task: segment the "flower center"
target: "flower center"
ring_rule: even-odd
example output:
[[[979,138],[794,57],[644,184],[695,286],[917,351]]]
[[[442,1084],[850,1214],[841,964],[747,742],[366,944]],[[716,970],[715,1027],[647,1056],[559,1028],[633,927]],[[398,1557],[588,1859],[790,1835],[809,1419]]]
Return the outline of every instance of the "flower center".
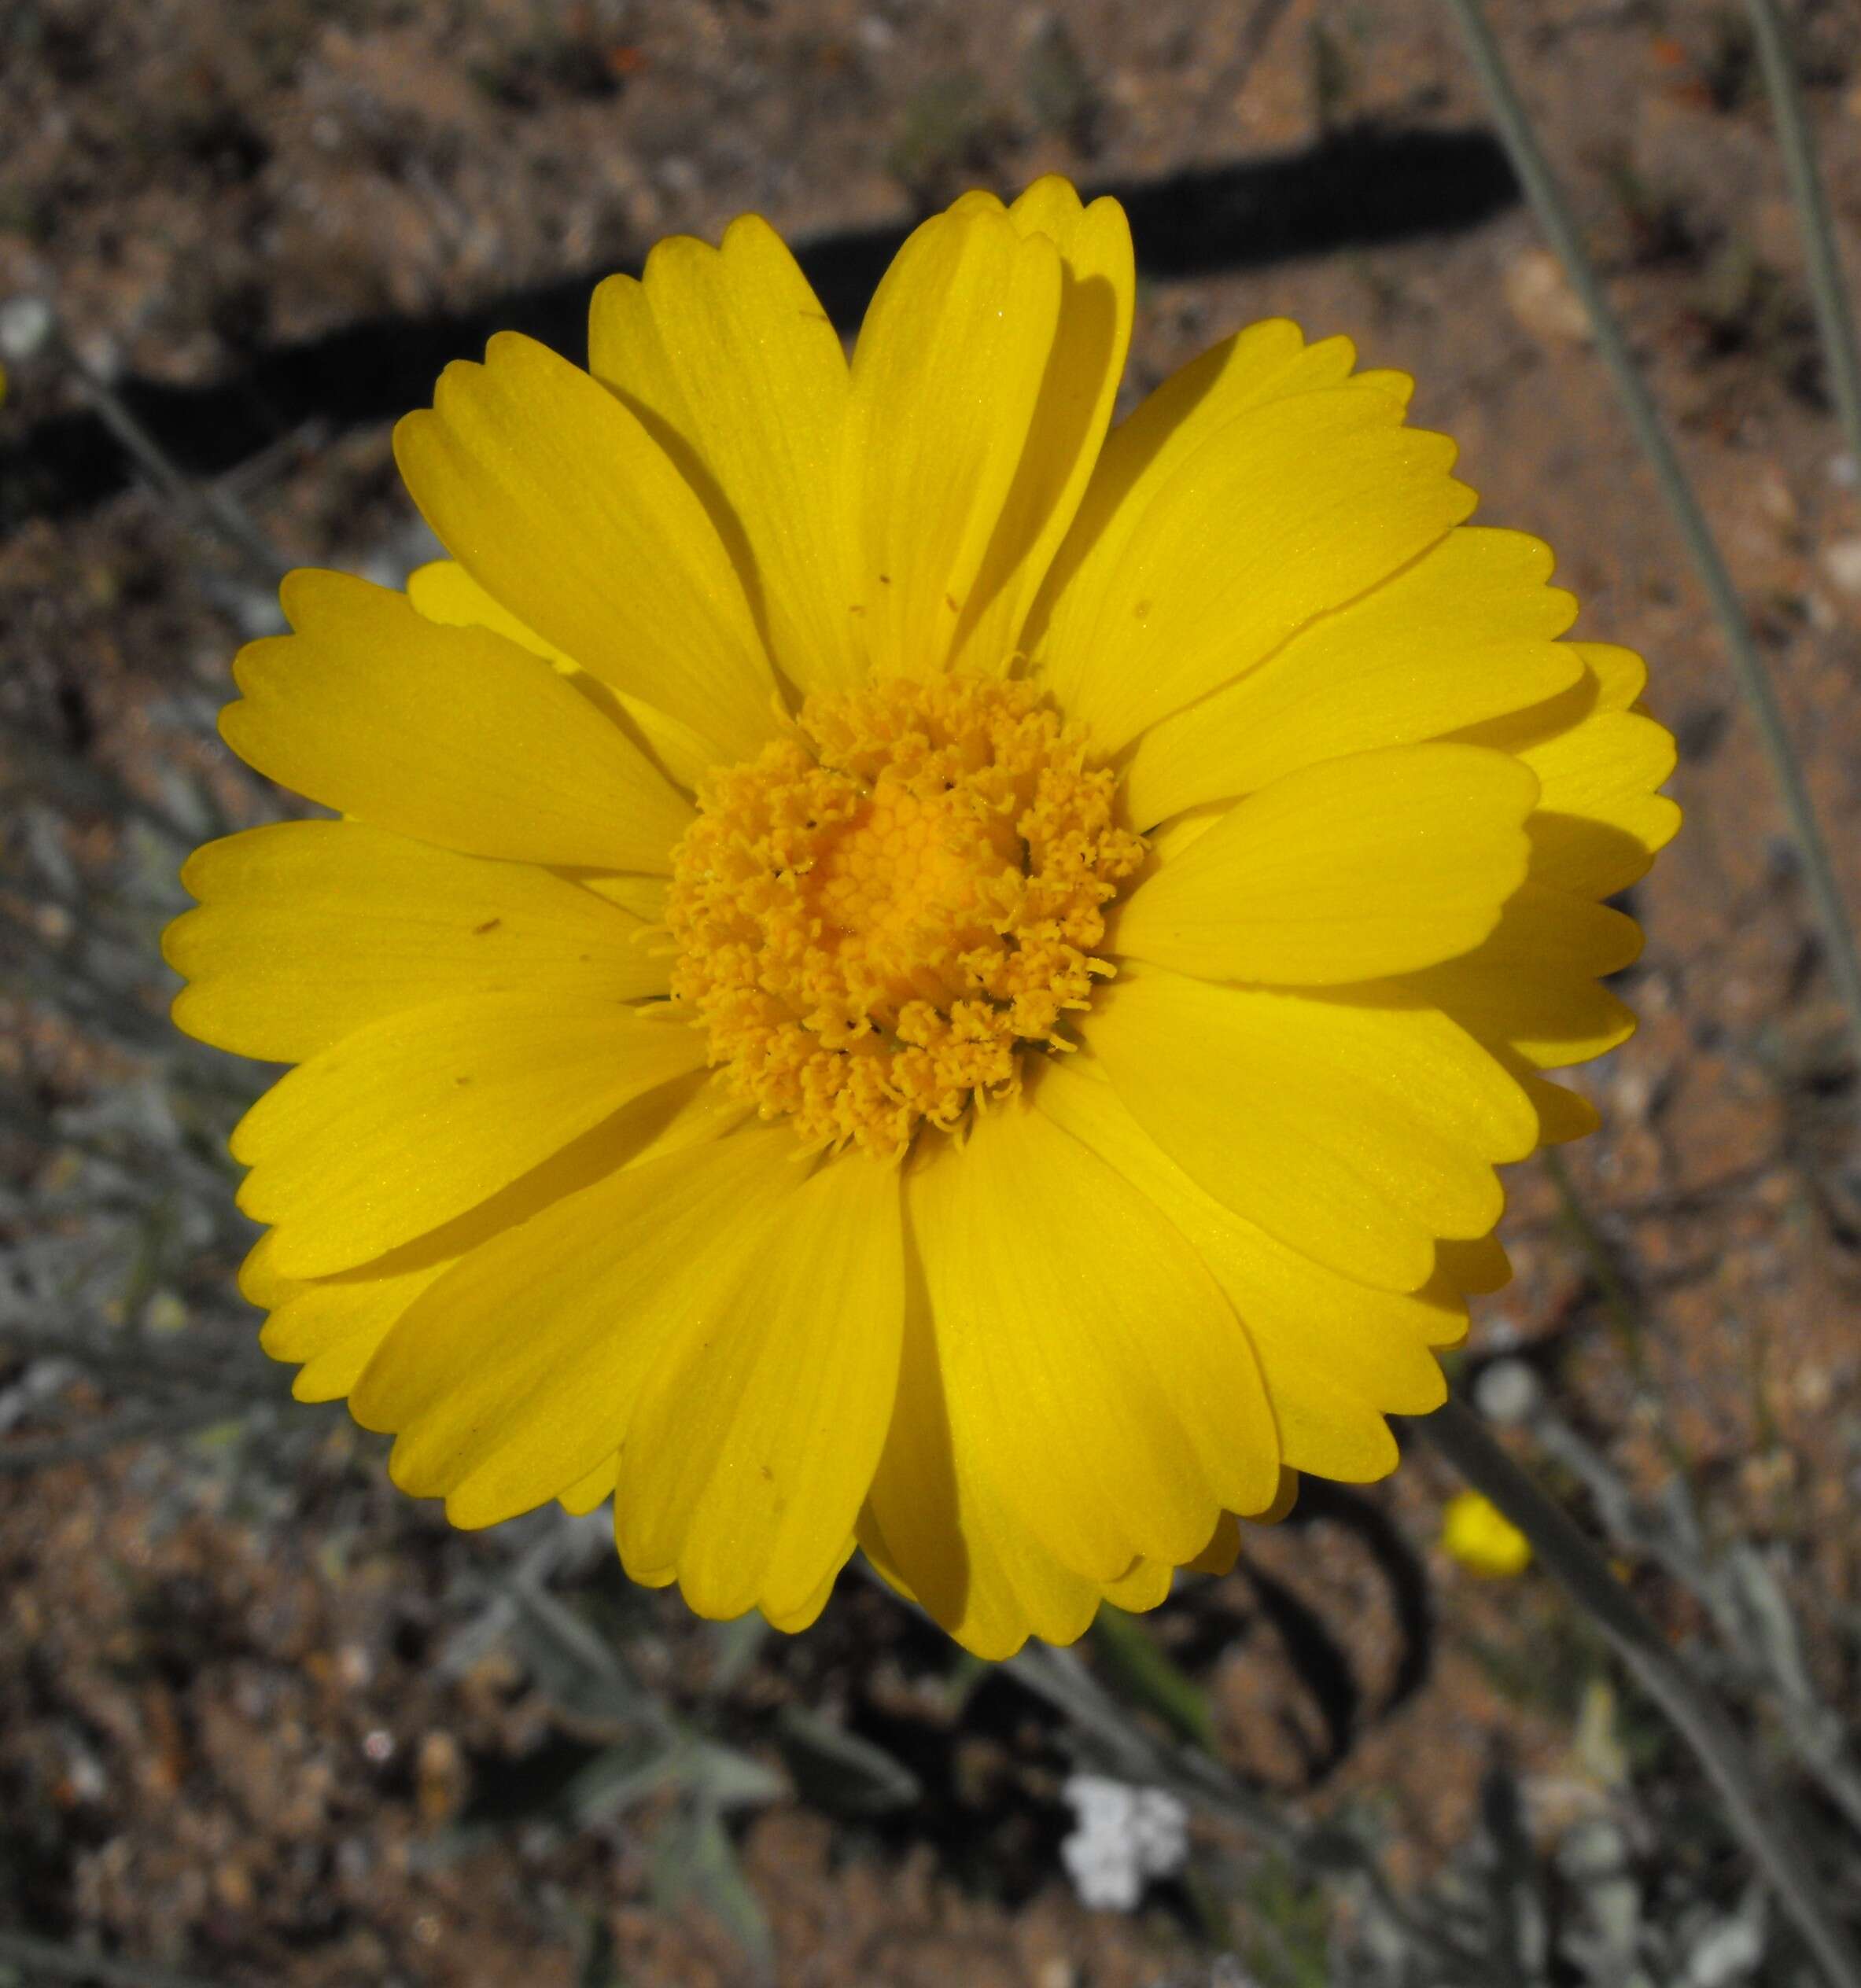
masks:
[[[666,919],[679,951],[671,991],[709,1030],[710,1062],[768,1117],[788,1114],[809,1145],[857,1145],[882,1158],[901,1156],[920,1122],[953,1129],[974,1102],[1014,1091],[1023,1044],[1059,1045],[1063,1015],[1088,1005],[1093,976],[1112,970],[1093,955],[1104,933],[1104,908],[1143,860],[1141,838],[1113,823],[1114,775],[1089,763],[1085,735],[1044,708],[1026,683],[942,677],[892,680],[849,694],[810,697],[788,735],[750,761],[712,775],[696,822],[675,851]]]

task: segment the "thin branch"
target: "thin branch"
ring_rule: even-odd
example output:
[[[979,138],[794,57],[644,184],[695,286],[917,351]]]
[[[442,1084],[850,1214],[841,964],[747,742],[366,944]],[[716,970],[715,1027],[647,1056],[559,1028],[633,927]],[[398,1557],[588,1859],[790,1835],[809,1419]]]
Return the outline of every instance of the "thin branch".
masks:
[[[1491,1436],[1477,1415],[1454,1397],[1432,1416],[1406,1423],[1406,1428],[1434,1447],[1527,1537],[1539,1559],[1598,1626],[1695,1755],[1723,1802],[1730,1824],[1766,1877],[1833,1988],[1861,1988],[1861,1956],[1822,1891],[1806,1841],[1781,1795],[1767,1786],[1726,1714],[1649,1621],[1589,1539]]]
[[[158,488],[188,514],[194,524],[221,538],[238,551],[267,591],[274,591],[289,567],[235,496],[210,482],[194,483],[175,464],[114,388],[85,361],[56,318],[50,332],[51,343],[82,393],[105,426]]]
[[[1524,1418],[1525,1425],[1546,1454],[1569,1470],[1588,1491],[1605,1532],[1612,1541],[1653,1559],[1695,1597],[1710,1615],[1731,1659],[1755,1689],[1774,1694],[1772,1706],[1801,1765],[1858,1834],[1861,1834],[1861,1774],[1848,1752],[1841,1715],[1816,1696],[1802,1667],[1781,1662],[1774,1639],[1754,1634],[1749,1604],[1723,1559],[1716,1566],[1706,1558],[1690,1493],[1680,1478],[1670,1484],[1665,1504],[1651,1508],[1638,1500],[1601,1455],[1542,1400]]]
[[[1855,328],[1800,82],[1782,17],[1774,0],[1747,0],[1804,249],[1808,277],[1825,357],[1830,387],[1852,461],[1861,472],[1861,350],[1858,350]]]
[[[1589,317],[1598,348],[1716,616],[1733,672],[1770,764],[1823,937],[1828,970],[1849,1016],[1858,1051],[1861,1051],[1861,955],[1795,749],[1750,624],[1707,521],[1583,244],[1572,209],[1551,168],[1477,0],[1446,0],[1461,28],[1516,171],[1539,219]]]

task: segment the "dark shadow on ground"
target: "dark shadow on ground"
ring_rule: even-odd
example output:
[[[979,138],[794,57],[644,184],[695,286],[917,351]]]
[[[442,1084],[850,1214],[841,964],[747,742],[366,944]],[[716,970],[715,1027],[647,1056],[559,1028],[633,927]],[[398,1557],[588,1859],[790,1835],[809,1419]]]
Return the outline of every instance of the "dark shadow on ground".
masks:
[[[1129,212],[1143,277],[1166,280],[1240,270],[1472,228],[1516,202],[1517,186],[1498,143],[1483,130],[1394,131],[1367,128],[1338,132],[1299,152],[1089,190],[1115,193]],[[367,320],[307,342],[257,354],[243,372],[205,385],[179,387],[133,376],[118,383],[123,399],[179,467],[196,477],[230,470],[308,422],[338,429],[385,421],[429,400],[436,375],[451,359],[477,355],[494,330],[521,329],[577,359],[584,357],[588,294],[611,263],[449,315]],[[0,534],[32,517],[61,517],[87,510],[122,488],[133,473],[123,450],[94,415],[80,413],[40,422],[0,453]],[[904,225],[835,234],[799,245],[800,260],[836,324],[852,329],[907,229]]]
[[[1348,1632],[1292,1585],[1243,1555],[1236,1569],[1248,1590],[1251,1607],[1223,1599],[1229,1591],[1208,1585],[1188,1583],[1166,1607],[1181,1610],[1194,1626],[1172,1645],[1171,1655],[1193,1674],[1214,1665],[1263,1624],[1276,1631],[1288,1668],[1315,1717],[1316,1733],[1301,1720],[1287,1717],[1284,1727],[1303,1754],[1298,1786],[1315,1788],[1342,1765],[1365,1731],[1389,1717],[1421,1690],[1431,1670],[1435,1642],[1434,1610],[1425,1564],[1382,1508],[1358,1489],[1310,1476],[1302,1478],[1299,1500],[1283,1524],[1291,1532],[1322,1525],[1347,1533],[1382,1585],[1394,1646],[1386,1679],[1374,1690],[1358,1675],[1348,1648]]]

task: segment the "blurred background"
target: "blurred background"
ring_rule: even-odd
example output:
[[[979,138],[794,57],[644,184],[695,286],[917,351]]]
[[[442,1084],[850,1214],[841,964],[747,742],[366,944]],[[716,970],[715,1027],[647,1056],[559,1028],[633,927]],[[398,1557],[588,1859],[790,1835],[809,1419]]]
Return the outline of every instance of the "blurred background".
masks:
[[[1292,1520],[1144,1619],[1109,1617],[1071,1665],[978,1666],[853,1570],[805,1636],[705,1623],[621,1578],[604,1523],[548,1513],[473,1536],[389,1488],[381,1441],[289,1396],[232,1283],[246,1246],[225,1132],[270,1074],[175,1036],[157,942],[193,843],[290,809],[214,738],[238,644],[276,629],[275,567],[311,561],[396,584],[434,550],[392,472],[390,422],[502,326],[580,355],[587,293],[661,237],[761,211],[790,239],[846,332],[912,220],[972,184],[1012,193],[1051,170],[1127,202],[1141,274],[1126,404],[1230,329],[1277,314],[1417,376],[1417,420],[1457,436],[1483,519],[1545,536],[1585,608],[1578,631],[1645,653],[1652,707],[1679,734],[1685,832],[1634,900],[1649,943],[1627,981],[1640,1035],[1580,1076],[1606,1125],[1554,1172],[1516,1169],[1503,1231],[1519,1276],[1477,1310],[1458,1378],[1500,1417],[1804,1802],[1837,1901],[1861,1910],[1857,1491],[1861,1491],[1861,1170],[1854,1070],[1769,782],[1702,598],[1623,422],[1578,303],[1522,201],[1440,0],[5,0],[0,14],[0,1982],[585,1988],[754,1983],[1066,1988],[1317,1988],[1318,1983],[1796,1984],[1811,1979],[1681,1751],[1548,1579],[1443,1543],[1450,1475],[1418,1449],[1391,1482],[1356,1491],[1311,1483]],[[1850,896],[1861,903],[1861,493],[1831,412],[1774,136],[1744,9],[1708,0],[1501,0],[1491,11],[1759,629]],[[1839,235],[1861,270],[1861,5],[1801,0],[1788,11]]]

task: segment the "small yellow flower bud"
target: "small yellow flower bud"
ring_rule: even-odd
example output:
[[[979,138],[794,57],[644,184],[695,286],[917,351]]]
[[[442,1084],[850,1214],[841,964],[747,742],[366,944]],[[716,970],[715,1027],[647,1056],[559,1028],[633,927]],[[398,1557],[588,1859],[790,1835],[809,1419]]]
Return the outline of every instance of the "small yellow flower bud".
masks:
[[[1482,1578],[1500,1579],[1516,1577],[1531,1564],[1533,1550],[1525,1536],[1483,1494],[1467,1490],[1452,1498],[1444,1511],[1440,1537],[1443,1548],[1464,1566]]]

